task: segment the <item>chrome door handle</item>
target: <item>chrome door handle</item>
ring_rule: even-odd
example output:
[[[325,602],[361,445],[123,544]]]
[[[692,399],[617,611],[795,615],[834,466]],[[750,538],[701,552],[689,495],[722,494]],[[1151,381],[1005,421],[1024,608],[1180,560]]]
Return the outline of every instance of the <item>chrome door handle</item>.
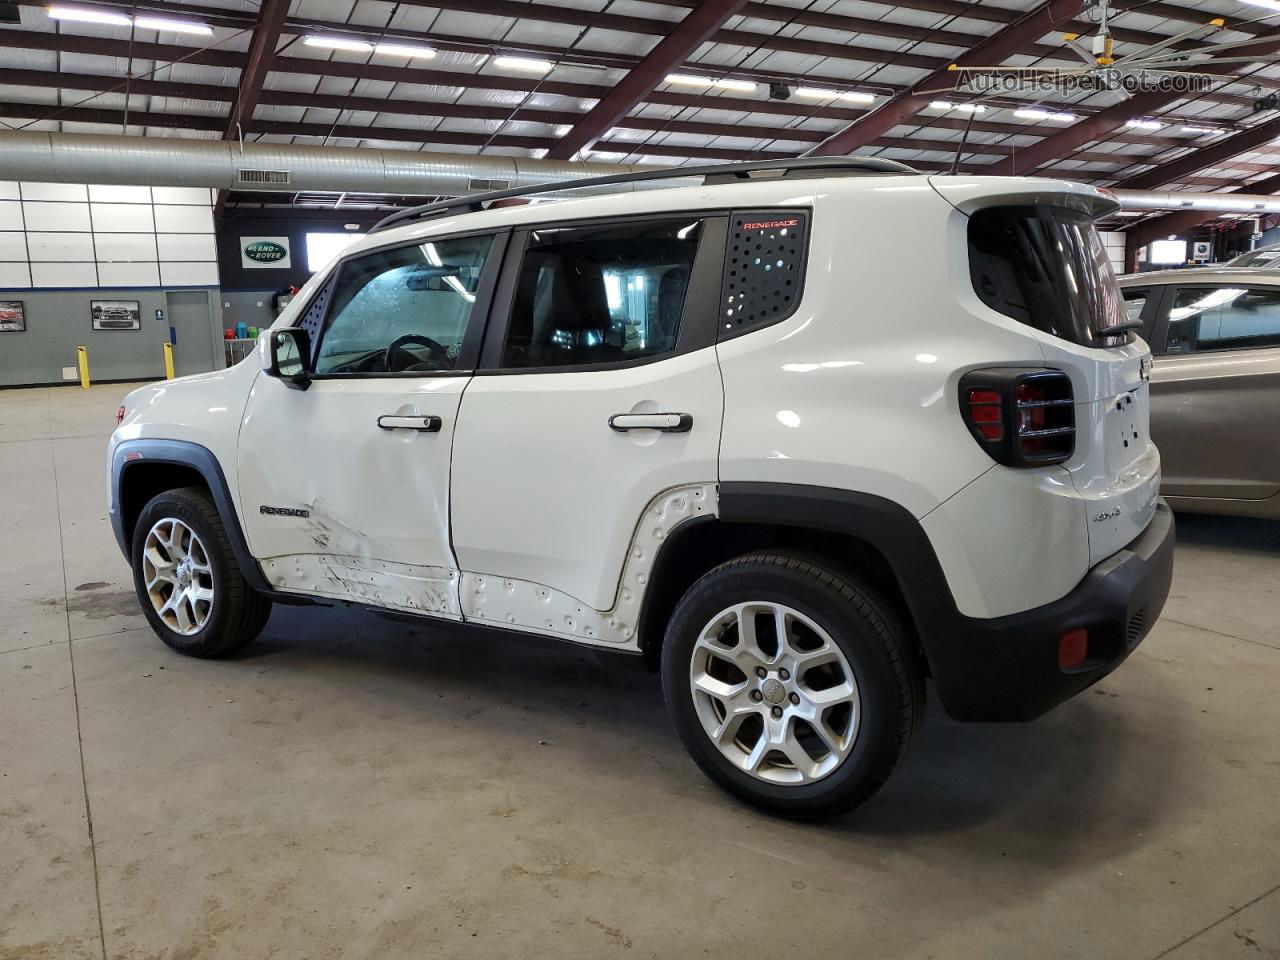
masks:
[[[685,413],[661,413],[657,414],[615,414],[609,417],[608,424],[611,429],[622,432],[637,429],[650,429],[673,433],[682,433],[691,430],[693,423],[692,415]]]
[[[414,416],[384,415],[378,417],[377,422],[378,427],[389,430],[396,429],[405,429],[423,432],[439,432],[442,427],[442,419],[437,416]]]

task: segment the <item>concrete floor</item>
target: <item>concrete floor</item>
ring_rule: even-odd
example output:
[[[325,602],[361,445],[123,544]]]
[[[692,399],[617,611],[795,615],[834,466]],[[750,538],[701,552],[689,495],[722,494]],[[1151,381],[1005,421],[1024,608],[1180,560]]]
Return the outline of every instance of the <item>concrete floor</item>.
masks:
[[[347,610],[277,607],[262,639],[236,660],[203,663],[170,653],[145,626],[104,514],[103,446],[125,386],[0,392],[0,958],[203,958],[648,957],[1213,958],[1280,958],[1280,524],[1182,517],[1175,587],[1164,618],[1136,655],[1110,679],[1031,726],[954,725],[934,707],[909,762],[873,803],[844,820],[813,826],[772,820],[725,799],[688,761],[667,723],[654,677],[573,647],[410,626]]]

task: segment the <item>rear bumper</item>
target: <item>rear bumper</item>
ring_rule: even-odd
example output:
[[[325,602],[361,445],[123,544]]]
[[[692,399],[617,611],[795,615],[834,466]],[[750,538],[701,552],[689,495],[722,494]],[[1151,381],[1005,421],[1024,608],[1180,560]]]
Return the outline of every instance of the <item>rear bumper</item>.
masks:
[[[1126,547],[1093,567],[1075,589],[1057,601],[1022,613],[987,620],[965,617],[956,611],[954,620],[928,644],[928,656],[940,699],[950,715],[959,720],[998,721],[1032,720],[1111,673],[1137,646],[1157,620],[1169,592],[1173,566],[1175,527],[1171,509],[1161,500],[1146,530]],[[1088,657],[1081,665],[1065,670],[1058,667],[1059,637],[1065,632],[1080,629],[1088,630]]]

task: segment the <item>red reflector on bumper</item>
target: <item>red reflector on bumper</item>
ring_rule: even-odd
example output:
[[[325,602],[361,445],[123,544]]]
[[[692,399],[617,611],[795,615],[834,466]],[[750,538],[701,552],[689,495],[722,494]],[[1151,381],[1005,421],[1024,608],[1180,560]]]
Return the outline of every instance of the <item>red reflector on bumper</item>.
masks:
[[[1066,670],[1078,666],[1086,660],[1088,653],[1088,633],[1086,629],[1078,629],[1061,634],[1060,638],[1058,660],[1060,669]]]

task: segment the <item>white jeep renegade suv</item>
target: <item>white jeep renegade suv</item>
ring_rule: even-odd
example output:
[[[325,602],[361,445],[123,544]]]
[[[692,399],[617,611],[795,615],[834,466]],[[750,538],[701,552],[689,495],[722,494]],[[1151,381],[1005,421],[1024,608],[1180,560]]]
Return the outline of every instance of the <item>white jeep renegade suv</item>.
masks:
[[[1103,677],[1131,652],[1159,615],[1172,576],[1173,518],[1158,498],[1159,458],[1148,437],[1148,347],[1132,333],[1093,219],[1115,206],[1101,191],[1057,180],[924,176],[891,161],[826,158],[628,175],[589,182],[631,191],[522,206],[485,206],[518,190],[437,204],[393,215],[312,279],[260,341],[259,362],[146,387],[129,395],[109,447],[110,515],[147,618],[170,647],[202,658],[229,654],[261,631],[273,603],[338,602],[639,653],[659,668],[673,723],[699,767],[730,793],[779,813],[810,818],[845,810],[869,798],[901,762],[922,717],[926,676],[956,719],[1030,720]],[[699,185],[649,189],[674,175]]]

